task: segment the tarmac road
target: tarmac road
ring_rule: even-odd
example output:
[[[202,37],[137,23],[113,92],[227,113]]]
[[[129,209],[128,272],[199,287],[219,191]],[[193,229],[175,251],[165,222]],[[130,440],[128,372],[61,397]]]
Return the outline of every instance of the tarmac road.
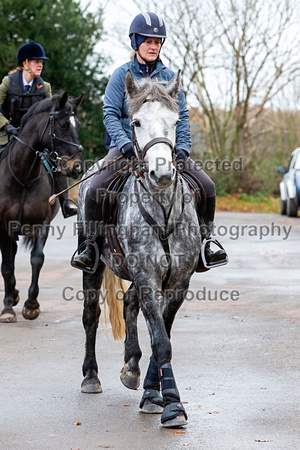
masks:
[[[0,324],[1,351],[0,356],[0,448],[5,450],[44,449],[67,450],[71,449],[92,450],[101,448],[128,449],[209,449],[213,450],[254,449],[300,449],[299,391],[300,371],[299,365],[300,277],[299,262],[300,220],[271,214],[217,213],[216,230],[230,257],[228,266],[193,275],[189,297],[177,315],[172,334],[173,366],[177,384],[189,418],[189,425],[180,431],[160,428],[160,416],[140,414],[138,406],[143,391],[128,391],[118,379],[123,363],[123,343],[114,341],[109,329],[107,340],[101,326],[98,335],[97,355],[103,394],[87,395],[80,392],[82,378],[81,369],[84,353],[84,333],[81,321],[82,306],[81,273],[70,266],[69,260],[76,247],[76,238],[73,232],[75,219],[64,220],[60,214],[53,223],[54,228],[45,248],[46,260],[40,278],[40,292],[41,316],[33,322],[23,320],[21,313],[29,282],[29,254],[20,249],[16,264],[17,285],[22,299],[16,309],[18,322],[14,324]],[[144,377],[150,354],[149,338],[143,317],[139,317],[140,342],[143,353],[141,368]]]

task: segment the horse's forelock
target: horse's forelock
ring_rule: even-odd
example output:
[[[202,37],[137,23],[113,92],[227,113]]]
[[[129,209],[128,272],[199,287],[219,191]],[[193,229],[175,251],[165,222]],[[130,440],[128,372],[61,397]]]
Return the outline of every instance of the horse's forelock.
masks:
[[[178,106],[176,100],[170,95],[168,93],[165,87],[167,83],[163,82],[154,81],[147,79],[139,81],[140,89],[137,94],[132,97],[127,96],[128,108],[128,113],[131,118],[141,107],[145,102],[160,102],[169,109],[173,111],[178,111]]]

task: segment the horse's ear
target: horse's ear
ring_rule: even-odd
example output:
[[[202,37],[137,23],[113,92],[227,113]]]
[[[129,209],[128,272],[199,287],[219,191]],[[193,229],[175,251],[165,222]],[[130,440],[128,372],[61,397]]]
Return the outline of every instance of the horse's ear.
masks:
[[[71,100],[71,102],[77,109],[80,106],[84,97],[84,94],[83,94],[78,97]]]
[[[139,85],[135,79],[134,78],[129,68],[126,73],[125,80],[125,90],[127,94],[131,97],[137,94],[139,90]]]
[[[180,89],[180,83],[181,75],[180,77],[181,70],[178,70],[177,75],[174,76],[169,82],[166,86],[166,89],[170,96],[171,95],[172,97],[176,97]]]
[[[65,91],[61,97],[60,96],[59,103],[59,108],[58,108],[59,110],[62,109],[65,105],[68,99],[68,93],[66,92]]]

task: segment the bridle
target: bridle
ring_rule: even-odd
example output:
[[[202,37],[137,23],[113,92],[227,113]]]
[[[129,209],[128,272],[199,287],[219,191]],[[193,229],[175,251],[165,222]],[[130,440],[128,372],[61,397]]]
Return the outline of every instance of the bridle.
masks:
[[[65,144],[77,147],[77,151],[64,161],[64,165],[78,153],[82,153],[83,149],[82,145],[74,143],[65,139],[58,137],[55,132],[55,120],[57,116],[61,111],[56,111],[54,105],[49,113],[49,117],[46,123],[41,136],[41,142],[42,142],[47,129],[49,124],[50,147],[50,151],[46,146],[43,151],[37,150],[27,143],[22,139],[18,136],[13,136],[18,142],[30,149],[34,152],[36,156],[33,162],[29,171],[28,172],[29,176],[36,162],[37,158],[40,158],[41,160],[47,168],[47,174],[57,171],[58,166],[61,159],[55,149],[55,141],[59,141]],[[28,183],[23,183],[17,178],[13,172],[9,158],[9,166],[10,172],[17,182],[23,186],[27,188],[31,185],[42,176],[42,167],[39,175]],[[72,115],[75,115],[72,110]]]
[[[153,146],[159,143],[165,143],[171,148],[173,161],[174,161],[175,157],[175,153],[173,144],[172,143],[168,138],[164,137],[158,137],[154,138],[148,142],[147,143],[141,151],[141,149],[138,142],[135,129],[136,127],[137,122],[136,120],[132,120],[130,124],[132,136],[132,139],[133,147],[135,151],[138,156],[138,163],[141,175],[145,172],[145,168],[144,159],[148,150]]]

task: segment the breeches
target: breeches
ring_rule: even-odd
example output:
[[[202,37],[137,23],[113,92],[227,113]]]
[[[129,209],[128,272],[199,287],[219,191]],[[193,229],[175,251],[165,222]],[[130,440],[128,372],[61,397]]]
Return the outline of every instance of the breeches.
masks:
[[[95,201],[100,197],[97,193],[102,188],[106,188],[110,182],[113,178],[114,173],[122,168],[128,164],[125,158],[122,158],[116,162],[97,174],[92,177],[92,180],[90,185],[88,195]],[[187,171],[193,174],[201,183],[206,193],[206,196],[209,197],[215,196],[215,186],[213,182],[207,174],[189,157],[186,161],[185,166]],[[108,153],[103,161],[103,166],[110,162],[114,160],[120,156],[120,152],[117,147],[111,147]]]

